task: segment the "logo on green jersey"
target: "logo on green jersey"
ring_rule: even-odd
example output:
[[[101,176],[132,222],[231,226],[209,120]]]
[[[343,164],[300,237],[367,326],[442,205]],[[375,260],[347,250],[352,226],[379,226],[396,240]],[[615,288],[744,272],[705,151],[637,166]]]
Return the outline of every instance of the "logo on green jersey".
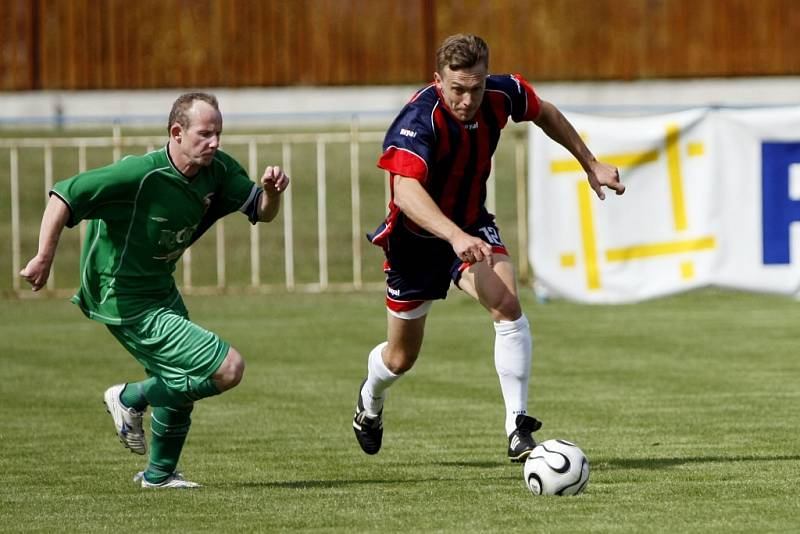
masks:
[[[171,251],[164,256],[155,257],[155,259],[161,259],[169,261],[180,256],[187,247],[198,226],[199,225],[195,224],[176,231],[167,229],[160,230],[159,246]]]

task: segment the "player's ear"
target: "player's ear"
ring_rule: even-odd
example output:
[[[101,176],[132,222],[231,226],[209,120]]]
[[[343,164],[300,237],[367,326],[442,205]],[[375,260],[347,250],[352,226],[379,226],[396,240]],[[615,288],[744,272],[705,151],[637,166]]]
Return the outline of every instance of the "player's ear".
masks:
[[[434,81],[437,87],[437,88],[441,89],[442,87],[442,79],[439,73],[438,72],[434,71]]]
[[[179,143],[182,139],[182,128],[179,123],[175,122],[170,128],[170,137],[174,139]]]

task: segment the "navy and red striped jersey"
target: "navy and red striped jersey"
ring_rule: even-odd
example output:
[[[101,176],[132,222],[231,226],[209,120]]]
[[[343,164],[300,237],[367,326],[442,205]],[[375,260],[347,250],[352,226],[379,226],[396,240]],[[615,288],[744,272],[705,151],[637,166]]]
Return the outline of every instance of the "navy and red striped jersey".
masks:
[[[452,114],[435,85],[431,84],[417,92],[401,111],[388,130],[384,140],[383,153],[376,165],[392,174],[418,179],[444,214],[460,227],[464,228],[476,222],[484,206],[486,195],[486,184],[491,168],[491,159],[498,143],[501,131],[507,124],[509,117],[516,122],[534,120],[540,112],[540,101],[531,85],[520,75],[488,75],[483,101],[474,118],[468,122],[462,122]],[[383,245],[399,215],[399,210],[393,203],[393,189],[388,216],[384,224],[371,237],[374,244]]]

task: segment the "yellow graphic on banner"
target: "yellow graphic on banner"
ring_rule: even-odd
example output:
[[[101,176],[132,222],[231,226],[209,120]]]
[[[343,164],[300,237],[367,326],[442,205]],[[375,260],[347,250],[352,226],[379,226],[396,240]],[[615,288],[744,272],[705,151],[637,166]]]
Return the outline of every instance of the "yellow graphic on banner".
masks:
[[[574,267],[576,265],[577,261],[576,255],[573,253],[565,253],[560,256],[560,260],[561,266],[566,268],[570,267]]]
[[[684,280],[690,280],[694,278],[694,264],[690,261],[686,261],[681,263],[680,267],[681,269],[681,275]]]
[[[603,161],[619,168],[625,168],[634,167],[648,163],[657,161],[659,157],[659,152],[655,150],[636,153],[618,154],[606,155],[601,158]],[[582,172],[583,170],[580,164],[577,160],[572,159],[568,160],[558,160],[551,162],[551,173]]]
[[[681,160],[680,129],[677,124],[667,124],[665,135],[665,152],[674,227],[676,232],[685,232],[689,227],[684,194]],[[601,289],[599,257],[596,240],[596,233],[591,203],[592,190],[585,179],[578,181],[577,197],[586,281],[588,289],[593,290]],[[712,236],[655,243],[645,243],[623,248],[610,249],[605,252],[605,261],[610,263],[645,259],[655,257],[716,249],[716,239]],[[630,168],[658,162],[661,156],[659,149],[645,151],[603,155],[600,159],[621,169]],[[550,161],[551,174],[573,173],[584,171],[575,159]],[[701,142],[687,142],[686,147],[686,154],[691,157],[705,156],[705,145]],[[685,280],[694,279],[694,263],[688,260],[680,263],[681,278]],[[566,252],[559,257],[562,268],[571,268],[577,266],[576,253]]]
[[[600,288],[600,278],[596,247],[595,232],[592,215],[591,198],[592,191],[587,181],[580,181],[578,185],[579,214],[584,255],[586,266],[587,287],[592,290]]]
[[[674,241],[659,243],[653,243],[615,249],[610,249],[606,251],[606,260],[609,262],[616,262],[625,261],[633,259],[641,259],[659,256],[713,249],[717,245],[713,236],[698,239],[681,241]]]
[[[687,152],[689,156],[701,156],[705,155],[705,148],[703,143],[699,142],[690,142],[687,146]]]
[[[680,131],[677,125],[671,124],[667,126],[666,149],[668,164],[668,172],[672,202],[673,213],[676,230],[680,232],[687,230],[687,221],[683,190],[683,180],[681,171],[679,141],[679,137]]]

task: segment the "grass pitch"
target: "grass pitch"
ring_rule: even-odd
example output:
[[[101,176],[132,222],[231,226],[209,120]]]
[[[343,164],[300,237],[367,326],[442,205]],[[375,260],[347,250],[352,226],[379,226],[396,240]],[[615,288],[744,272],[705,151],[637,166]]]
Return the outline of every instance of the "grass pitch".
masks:
[[[527,292],[522,298],[535,335],[531,410],[546,423],[537,438],[564,438],[576,442],[588,455],[593,472],[585,494],[575,497],[532,497],[522,483],[521,466],[507,463],[502,423],[502,403],[492,361],[493,330],[485,312],[458,292],[432,309],[424,350],[416,367],[392,388],[386,409],[384,449],[374,458],[361,453],[350,426],[357,386],[364,374],[368,349],[384,338],[385,321],[381,294],[282,294],[186,298],[194,320],[228,338],[247,358],[246,378],[236,390],[198,403],[180,467],[188,477],[206,485],[197,491],[143,491],[130,481],[144,460],[126,451],[116,439],[100,398],[107,385],[141,378],[142,370],[102,326],[86,319],[66,300],[30,299],[0,302],[0,334],[3,340],[3,377],[0,392],[0,518],[3,531],[120,531],[251,532],[296,530],[330,532],[644,532],[776,532],[796,529],[800,506],[796,493],[800,470],[797,303],[785,298],[708,290],[630,306],[584,306],[561,302],[537,304]]]

